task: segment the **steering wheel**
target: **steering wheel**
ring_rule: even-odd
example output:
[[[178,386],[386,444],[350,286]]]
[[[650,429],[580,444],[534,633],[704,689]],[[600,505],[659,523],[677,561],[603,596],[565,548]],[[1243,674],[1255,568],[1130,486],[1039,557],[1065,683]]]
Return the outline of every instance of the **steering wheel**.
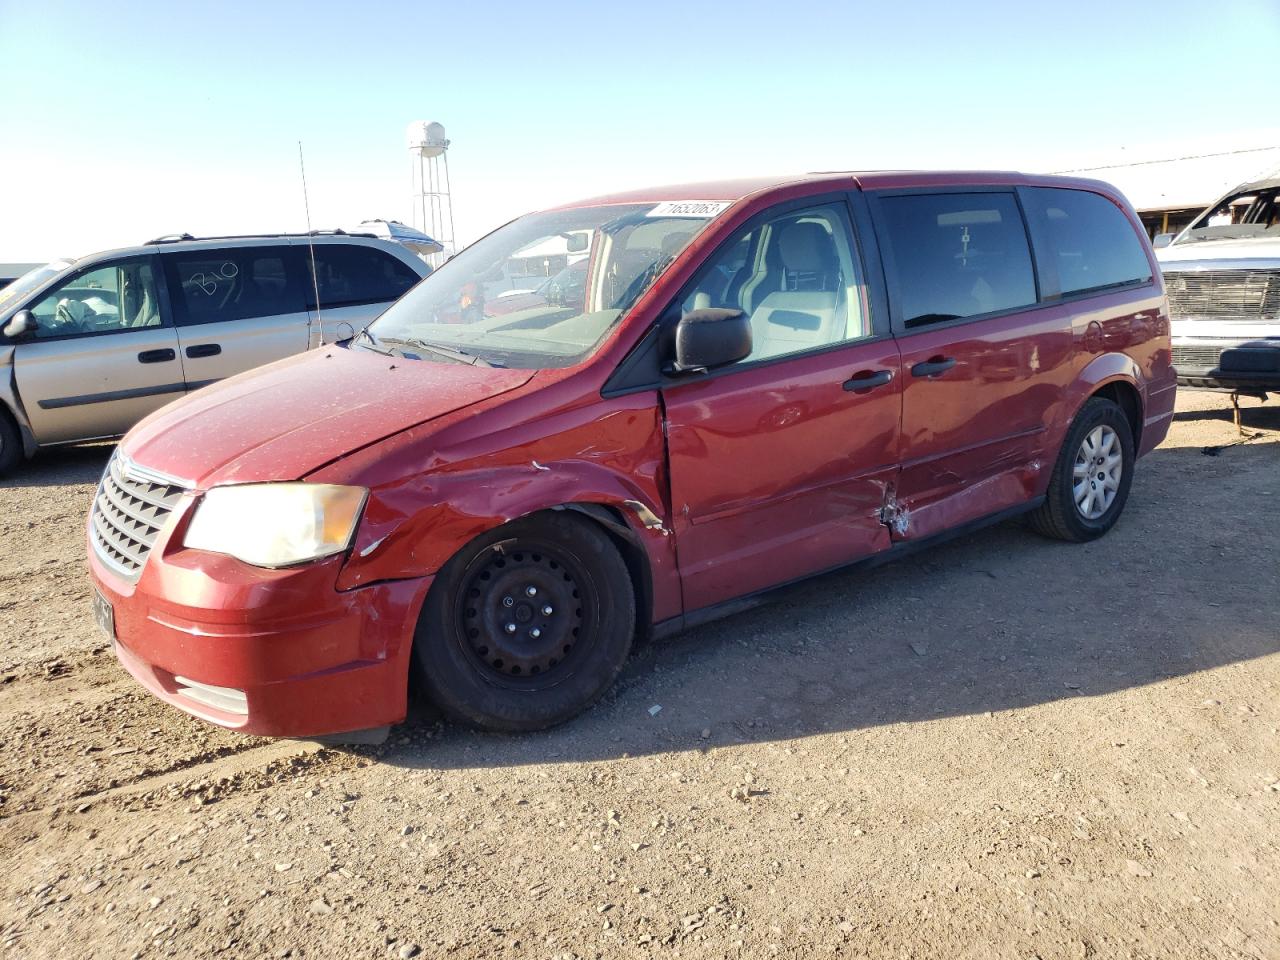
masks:
[[[57,304],[54,317],[56,326],[68,332],[81,333],[87,329],[84,323],[73,314],[70,305],[73,301],[69,298],[65,298]],[[81,302],[75,301],[82,310],[88,310]]]

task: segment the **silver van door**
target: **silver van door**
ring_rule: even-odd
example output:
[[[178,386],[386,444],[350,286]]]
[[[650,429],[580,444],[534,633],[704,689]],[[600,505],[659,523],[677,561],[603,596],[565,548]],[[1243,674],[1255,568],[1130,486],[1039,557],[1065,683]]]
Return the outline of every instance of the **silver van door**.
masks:
[[[320,299],[319,318],[324,330],[325,343],[348,338],[366,326],[392,303],[415,285],[427,271],[424,264],[419,270],[373,243],[362,244],[358,242],[318,238],[311,247],[304,240],[295,243],[306,271],[307,285],[305,293],[308,307],[315,318],[316,291]],[[314,253],[315,277],[311,277],[310,268]],[[318,343],[319,324],[313,333]]]
[[[308,349],[308,317],[303,297],[301,268],[289,245],[273,245],[195,249],[166,253],[162,256],[189,391],[258,366]]]
[[[14,346],[14,374],[19,395],[37,443],[48,444],[121,435],[144,416],[184,393],[185,381],[175,330],[163,311],[159,293],[159,265],[154,257],[140,256],[99,264],[77,273],[29,307],[39,325],[33,336]]]

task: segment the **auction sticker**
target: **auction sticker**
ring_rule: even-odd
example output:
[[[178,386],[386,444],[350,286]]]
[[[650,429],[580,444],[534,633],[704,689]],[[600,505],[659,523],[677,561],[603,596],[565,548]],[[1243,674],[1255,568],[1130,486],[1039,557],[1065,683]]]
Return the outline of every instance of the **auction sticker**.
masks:
[[[668,201],[661,202],[647,212],[646,217],[669,217],[712,218],[718,215],[730,206],[732,202],[722,201],[694,200]]]

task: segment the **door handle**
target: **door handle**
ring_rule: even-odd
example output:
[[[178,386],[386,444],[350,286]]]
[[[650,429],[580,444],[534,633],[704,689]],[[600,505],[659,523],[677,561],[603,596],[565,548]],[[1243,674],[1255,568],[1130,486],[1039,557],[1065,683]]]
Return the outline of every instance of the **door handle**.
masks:
[[[175,350],[168,348],[156,349],[143,351],[138,354],[138,361],[142,363],[157,363],[175,360],[177,356]]]
[[[856,392],[870,389],[888,384],[893,378],[893,372],[889,370],[871,371],[861,372],[843,383],[843,389],[847,391]]]
[[[911,374],[915,377],[931,377],[945,372],[956,365],[957,361],[954,357],[934,357],[927,361],[918,363],[911,367]]]
[[[214,356],[221,354],[221,348],[220,344],[212,343],[200,344],[187,347],[185,353],[188,358],[198,358]]]

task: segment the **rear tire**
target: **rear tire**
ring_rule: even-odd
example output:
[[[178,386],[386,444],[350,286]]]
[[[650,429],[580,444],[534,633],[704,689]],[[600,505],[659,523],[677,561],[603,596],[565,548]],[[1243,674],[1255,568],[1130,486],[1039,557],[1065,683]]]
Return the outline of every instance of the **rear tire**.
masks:
[[[519,732],[542,729],[566,721],[597,701],[610,687],[627,659],[636,625],[635,595],[625,562],[607,535],[587,519],[564,512],[550,512],[512,522],[479,537],[447,562],[437,576],[424,605],[415,634],[414,659],[424,693],[450,718],[471,726],[492,731]]]
[[[21,435],[16,425],[6,409],[0,403],[0,476],[6,475],[22,461],[24,453]]]
[[[1044,536],[1074,542],[1085,542],[1102,536],[1115,524],[1124,508],[1132,481],[1135,458],[1133,427],[1122,409],[1110,399],[1094,397],[1086,402],[1069,428],[1054,468],[1044,503],[1029,515],[1030,526]]]

